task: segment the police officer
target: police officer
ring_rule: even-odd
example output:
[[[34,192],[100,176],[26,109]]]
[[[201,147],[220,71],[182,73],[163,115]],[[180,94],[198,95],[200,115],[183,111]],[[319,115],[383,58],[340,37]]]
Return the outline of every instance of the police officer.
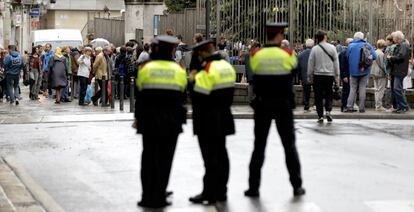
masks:
[[[284,29],[288,27],[287,23],[275,23],[266,25],[266,31],[268,42],[266,46],[253,54],[251,60],[251,65],[254,75],[253,80],[254,92],[256,96],[252,103],[255,124],[254,133],[255,135],[254,148],[249,168],[250,173],[249,180],[249,188],[244,194],[249,197],[258,197],[261,177],[261,169],[264,161],[266,144],[270,126],[273,119],[275,119],[277,128],[284,148],[286,163],[290,177],[290,181],[293,187],[294,196],[300,196],[305,194],[305,190],[302,187],[301,171],[299,158],[295,143],[295,136],[293,115],[292,111],[293,105],[292,70],[296,67],[297,61],[295,53],[286,48],[280,48],[281,43],[284,38]]]
[[[227,184],[229,177],[229,161],[226,146],[226,136],[235,133],[235,129],[231,106],[233,101],[234,89],[236,78],[236,73],[232,65],[223,59],[221,55],[215,52],[214,41],[207,40],[200,43],[192,49],[202,58],[202,63],[201,70],[197,73],[190,76],[190,81],[194,85],[191,93],[193,109],[193,116],[194,134],[198,136],[199,143],[205,167],[205,174],[203,180],[203,190],[200,194],[188,199],[195,204],[212,204],[218,201],[227,201]]]
[[[159,36],[153,41],[152,48],[151,61],[143,65],[138,72],[137,84],[138,90],[135,115],[136,121],[137,132],[142,134],[143,146],[141,171],[142,191],[142,200],[137,204],[142,207],[155,208],[165,207],[170,204],[166,199],[166,189],[168,184],[170,172],[178,136],[182,131],[182,125],[186,120],[186,110],[183,105],[186,98],[185,91],[187,84],[187,79],[185,70],[173,61],[173,51],[178,42],[176,38],[169,36]]]

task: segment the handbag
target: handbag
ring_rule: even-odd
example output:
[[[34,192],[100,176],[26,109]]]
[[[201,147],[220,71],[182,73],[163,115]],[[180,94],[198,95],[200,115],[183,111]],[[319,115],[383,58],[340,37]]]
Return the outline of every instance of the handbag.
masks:
[[[334,83],[333,88],[333,99],[336,100],[341,100],[342,98],[342,91],[340,89],[339,85],[336,83]]]

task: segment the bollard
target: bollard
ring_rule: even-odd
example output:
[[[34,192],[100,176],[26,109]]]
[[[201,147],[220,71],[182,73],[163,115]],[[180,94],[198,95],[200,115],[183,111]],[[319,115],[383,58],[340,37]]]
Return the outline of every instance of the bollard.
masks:
[[[106,76],[103,76],[102,79],[101,95],[101,99],[102,103],[101,105],[102,107],[106,107],[107,105],[107,101],[106,103],[107,97],[107,83]]]
[[[110,101],[111,105],[111,109],[114,109],[115,107],[115,87],[117,86],[116,83],[115,77],[113,74],[111,77],[111,103]]]
[[[119,88],[120,87],[119,95],[120,101],[120,110],[123,111],[124,109],[124,78],[122,75],[120,78],[119,86],[120,84]]]
[[[130,79],[130,112],[133,113],[135,112],[135,97],[134,93],[135,89],[135,79],[136,78],[132,77]]]

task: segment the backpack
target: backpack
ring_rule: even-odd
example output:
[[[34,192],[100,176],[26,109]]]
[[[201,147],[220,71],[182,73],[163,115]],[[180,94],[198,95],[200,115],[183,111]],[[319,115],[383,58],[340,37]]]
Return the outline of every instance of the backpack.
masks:
[[[363,71],[371,66],[372,66],[373,62],[373,57],[370,49],[367,43],[361,48],[360,52],[361,50],[359,65],[362,70]]]

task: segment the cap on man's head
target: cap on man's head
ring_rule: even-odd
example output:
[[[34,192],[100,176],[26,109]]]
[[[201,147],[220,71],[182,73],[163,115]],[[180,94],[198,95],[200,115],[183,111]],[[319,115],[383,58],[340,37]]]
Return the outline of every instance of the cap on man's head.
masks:
[[[286,22],[277,22],[273,23],[267,23],[266,25],[266,29],[267,31],[276,32],[280,32],[284,33],[285,28],[286,28],[290,25]]]
[[[192,47],[192,48],[194,51],[207,50],[214,47],[215,43],[213,40],[205,40],[201,42]]]
[[[175,37],[166,35],[160,35],[156,37],[152,40],[152,43],[157,44],[167,44],[174,45],[179,44],[179,40]]]

